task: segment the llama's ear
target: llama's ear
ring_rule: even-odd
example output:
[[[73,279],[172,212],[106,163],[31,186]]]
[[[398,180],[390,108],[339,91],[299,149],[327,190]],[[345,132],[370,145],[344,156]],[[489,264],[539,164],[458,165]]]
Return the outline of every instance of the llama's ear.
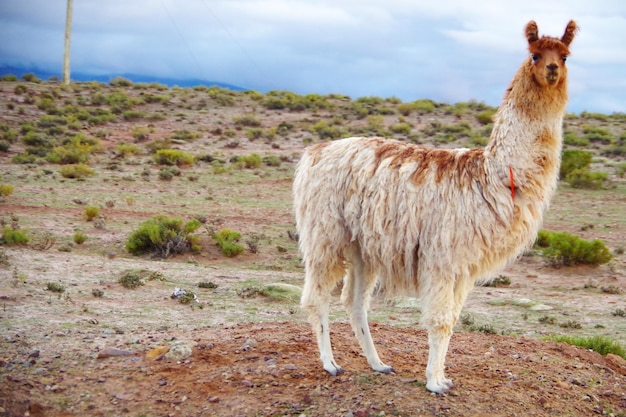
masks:
[[[561,40],[567,47],[571,43],[579,29],[575,21],[571,20],[570,20],[561,39]]]
[[[535,21],[529,21],[525,28],[525,33],[529,44],[534,42],[538,40],[539,38],[539,34],[537,25]]]

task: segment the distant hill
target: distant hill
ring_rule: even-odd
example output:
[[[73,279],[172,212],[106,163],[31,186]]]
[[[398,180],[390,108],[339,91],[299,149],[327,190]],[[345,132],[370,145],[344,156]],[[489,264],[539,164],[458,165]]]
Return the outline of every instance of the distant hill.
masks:
[[[190,79],[181,79],[138,74],[124,73],[116,73],[96,75],[92,74],[76,72],[72,72],[70,77],[72,81],[78,81],[82,82],[95,81],[107,83],[117,77],[123,77],[135,83],[158,83],[166,85],[169,87],[177,86],[184,87],[191,87],[200,85],[213,86],[213,85],[235,91],[244,91],[248,89],[241,87],[226,83],[192,78]],[[56,77],[61,80],[63,74],[36,68],[25,68],[6,66],[0,66],[0,76],[11,74],[15,75],[19,78],[25,74],[32,73],[42,80],[47,80],[52,77]]]

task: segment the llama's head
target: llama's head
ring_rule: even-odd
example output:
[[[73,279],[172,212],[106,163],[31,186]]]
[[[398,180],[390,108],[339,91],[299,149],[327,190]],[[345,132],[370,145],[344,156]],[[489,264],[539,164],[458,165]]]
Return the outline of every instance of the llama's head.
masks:
[[[568,24],[563,35],[560,39],[556,37],[544,36],[539,37],[538,27],[534,21],[530,21],[526,26],[525,31],[529,45],[528,49],[531,55],[530,59],[535,80],[542,86],[552,86],[561,84],[566,80],[567,72],[565,62],[569,53],[569,46],[574,38],[578,27],[572,19]]]

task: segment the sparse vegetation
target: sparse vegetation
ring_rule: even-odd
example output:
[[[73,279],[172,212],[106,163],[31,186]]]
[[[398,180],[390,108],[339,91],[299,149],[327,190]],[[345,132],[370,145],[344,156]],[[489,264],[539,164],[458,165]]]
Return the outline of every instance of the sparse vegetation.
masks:
[[[556,342],[562,342],[592,350],[605,356],[610,353],[626,359],[626,351],[622,345],[615,341],[605,336],[570,336],[566,335],[556,336],[557,335],[546,338]]]
[[[300,284],[302,270],[290,208],[291,180],[302,146],[350,136],[376,135],[429,146],[463,147],[484,146],[491,132],[494,109],[476,102],[446,104],[424,99],[405,103],[393,98],[366,97],[359,100],[339,95],[307,96],[290,93],[237,92],[202,86],[186,88],[121,81],[62,84],[55,82],[23,82],[15,76],[0,86],[4,91],[0,101],[0,157],[3,161],[0,182],[0,270],[7,278],[7,287],[1,298],[9,346],[18,346],[23,335],[38,341],[32,348],[8,352],[7,365],[33,364],[26,373],[35,385],[24,391],[24,398],[45,392],[79,415],[101,409],[98,396],[69,398],[75,390],[56,392],[72,382],[76,368],[51,348],[59,342],[81,346],[93,353],[104,345],[137,352],[183,334],[188,329],[199,329],[197,350],[209,348],[212,339],[204,334],[223,334],[235,352],[247,339],[229,340],[232,330],[244,334],[245,325],[232,327],[234,323],[264,321],[253,333],[280,321],[274,329],[294,330],[290,323],[303,321],[297,305],[298,288],[288,297],[273,285]],[[625,288],[619,278],[624,251],[622,208],[626,173],[626,115],[568,114],[564,122],[564,172],[545,224],[589,238],[600,237],[617,260],[599,268],[568,268],[552,274],[536,262],[544,248],[529,251],[516,268],[492,282],[500,289],[482,289],[488,304],[480,297],[462,317],[456,346],[469,358],[491,352],[515,384],[542,384],[533,375],[539,360],[543,375],[554,379],[554,364],[570,366],[572,347],[562,352],[541,349],[542,344],[526,338],[511,351],[490,333],[512,332],[531,338],[549,332],[589,336],[606,333],[622,343],[626,306],[622,301]],[[161,262],[158,248],[147,249],[144,260],[130,256],[123,247],[131,233],[155,213],[185,219],[197,218],[202,225],[189,235],[204,253],[197,256],[187,243],[185,252]],[[371,320],[378,322],[376,342],[384,341],[384,334],[424,341],[422,335],[404,329],[415,325],[420,303],[388,304],[376,298]],[[570,384],[573,402],[589,394],[589,410],[615,415],[620,396],[598,395],[610,389],[607,370],[589,366],[590,353],[581,351],[579,364],[608,380],[579,380],[585,387]],[[189,302],[192,308],[212,307],[201,315],[169,297],[174,286],[192,290],[203,303]],[[298,358],[288,359],[299,368],[285,373],[284,351],[266,355],[257,349],[262,366],[278,358],[277,371],[298,379],[302,368]],[[156,162],[156,152],[169,148],[194,156],[190,164]],[[213,236],[225,226],[241,232],[224,255]],[[158,273],[133,271],[126,279],[136,290],[126,289],[119,280],[125,267],[154,269],[173,276],[166,284]],[[280,409],[272,403],[272,414],[314,414],[317,398],[313,395],[310,409],[294,401],[294,409]],[[123,413],[127,400],[102,397],[112,412]],[[64,384],[49,382],[60,365],[68,365]],[[194,395],[183,403],[161,405],[184,414]],[[403,414],[396,400],[393,405],[369,412]],[[18,387],[25,369],[5,369]],[[86,224],[88,205],[98,206],[101,212]],[[585,299],[595,304],[591,316],[579,308]],[[582,154],[580,165],[569,163],[569,150]],[[370,376],[359,378],[377,388],[383,380]],[[84,177],[73,172],[77,163],[91,172]],[[34,348],[43,350],[43,358],[25,358]],[[423,376],[407,385],[424,390]],[[289,343],[308,343],[308,335],[289,339]],[[48,282],[65,287],[62,293],[47,289]],[[59,411],[45,399],[40,402],[52,414]],[[534,288],[549,289],[550,298],[534,293]],[[555,266],[565,265],[562,259],[544,257]],[[340,322],[346,321],[343,310],[333,307]],[[476,346],[458,343],[462,339],[482,342]],[[106,373],[108,384],[117,380],[113,373]],[[271,99],[283,109],[268,109]],[[92,372],[109,362],[98,360]],[[129,406],[136,415],[150,415]],[[605,367],[616,370],[610,357]],[[506,289],[508,276],[515,286]],[[49,357],[53,362],[36,364]],[[41,365],[49,371],[39,375]]]

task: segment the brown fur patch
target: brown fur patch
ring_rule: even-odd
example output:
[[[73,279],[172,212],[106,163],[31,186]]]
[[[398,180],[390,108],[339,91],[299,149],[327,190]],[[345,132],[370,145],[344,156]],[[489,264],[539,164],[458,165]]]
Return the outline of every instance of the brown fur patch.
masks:
[[[543,52],[549,50],[553,50],[558,52],[562,56],[568,56],[570,53],[569,48],[557,38],[548,36],[544,36],[536,41],[529,44],[529,52],[541,54]]]
[[[310,146],[307,150],[308,154],[309,154],[312,161],[311,166],[313,166],[317,164],[321,156],[322,151],[331,143],[329,142],[322,142],[324,143],[320,143]]]

